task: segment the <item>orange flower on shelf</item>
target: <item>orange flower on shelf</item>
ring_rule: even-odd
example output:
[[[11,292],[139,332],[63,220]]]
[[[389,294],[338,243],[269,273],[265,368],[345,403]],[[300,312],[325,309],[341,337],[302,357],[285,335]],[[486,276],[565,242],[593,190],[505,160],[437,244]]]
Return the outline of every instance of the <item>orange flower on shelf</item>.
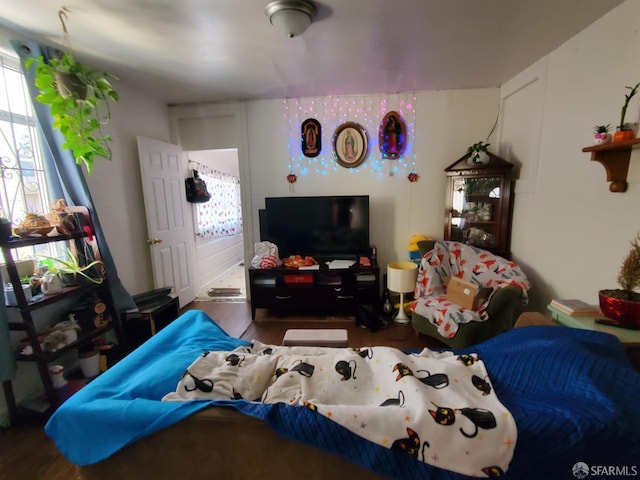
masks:
[[[414,183],[418,181],[419,177],[419,176],[415,171],[411,171],[413,172],[409,173],[407,179],[408,177],[409,182]]]

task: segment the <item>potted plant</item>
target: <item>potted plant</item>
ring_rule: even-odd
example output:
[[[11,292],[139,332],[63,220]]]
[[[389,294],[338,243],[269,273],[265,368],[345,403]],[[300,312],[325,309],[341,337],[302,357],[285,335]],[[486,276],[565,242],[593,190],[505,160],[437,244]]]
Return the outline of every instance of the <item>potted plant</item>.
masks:
[[[491,144],[485,144],[484,142],[480,141],[468,147],[467,152],[469,156],[467,160],[468,164],[472,165],[485,164],[489,162],[490,160],[488,153],[488,148]]]
[[[640,85],[640,82],[633,87],[625,86],[625,88],[631,90],[625,97],[625,101],[621,110],[621,115],[620,122],[618,126],[616,131],[613,136],[613,142],[621,142],[631,140],[635,138],[635,134],[630,125],[625,123],[625,119],[628,106],[631,99],[635,96]]]
[[[43,255],[40,257],[44,259],[49,266],[49,272],[56,274],[61,278],[63,284],[67,286],[78,285],[83,279],[96,284],[101,284],[105,278],[99,277],[94,277],[89,274],[89,270],[96,266],[103,264],[101,260],[95,260],[83,266],[79,263],[77,256],[67,249],[65,259]]]
[[[95,157],[111,159],[111,151],[108,144],[112,139],[110,135],[102,133],[101,127],[110,121],[109,101],[115,101],[119,98],[110,81],[114,76],[77,61],[71,53],[65,51],[57,58],[45,61],[43,57],[29,58],[24,64],[29,69],[35,62],[35,84],[41,93],[35,98],[41,103],[50,105],[54,121],[53,126],[61,132],[65,139],[63,147],[71,150],[77,163],[86,165],[87,171],[91,174]]]
[[[640,328],[640,295],[637,291],[640,287],[640,232],[631,243],[632,248],[624,259],[617,278],[617,282],[621,289],[599,290],[599,301],[601,310],[606,317],[616,320],[623,326],[636,329]]]
[[[605,144],[611,142],[611,136],[610,131],[611,123],[606,125],[598,125],[594,127],[594,144]]]
[[[35,276],[26,275],[26,276],[21,277],[21,285],[29,285],[31,293],[32,298],[33,297],[39,294],[41,290],[41,283],[39,277]]]
[[[4,211],[0,209],[0,243],[4,243],[8,242],[11,238],[12,234],[12,224],[10,218],[6,215]]]

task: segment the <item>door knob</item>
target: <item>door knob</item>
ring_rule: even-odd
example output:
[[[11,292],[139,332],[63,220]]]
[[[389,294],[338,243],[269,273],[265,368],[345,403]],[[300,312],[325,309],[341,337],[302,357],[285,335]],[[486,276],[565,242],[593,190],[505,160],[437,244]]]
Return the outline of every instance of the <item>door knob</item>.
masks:
[[[147,242],[150,245],[155,245],[163,242],[161,241],[163,240],[156,238],[152,238],[154,239],[148,239]]]

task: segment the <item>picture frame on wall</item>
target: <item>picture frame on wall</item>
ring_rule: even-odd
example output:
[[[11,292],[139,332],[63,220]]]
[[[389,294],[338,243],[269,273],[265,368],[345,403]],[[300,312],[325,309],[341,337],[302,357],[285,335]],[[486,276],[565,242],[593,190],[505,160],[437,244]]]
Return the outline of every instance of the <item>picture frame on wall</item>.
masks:
[[[301,123],[301,148],[304,156],[312,158],[318,156],[322,148],[322,140],[321,125],[319,121],[313,118],[309,118]]]
[[[359,166],[364,160],[368,152],[368,138],[365,129],[360,125],[354,122],[345,122],[337,127],[333,137],[333,149],[336,162],[340,165],[346,168],[353,168]]]
[[[389,111],[383,118],[379,127],[379,147],[382,157],[388,159],[397,159],[403,156],[406,145],[406,125],[403,119],[399,113],[395,111]]]

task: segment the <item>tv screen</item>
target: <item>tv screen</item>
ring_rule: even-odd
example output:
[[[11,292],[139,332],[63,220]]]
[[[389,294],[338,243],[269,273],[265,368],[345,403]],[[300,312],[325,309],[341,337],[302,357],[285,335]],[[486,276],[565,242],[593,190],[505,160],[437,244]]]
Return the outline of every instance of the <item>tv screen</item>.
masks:
[[[269,241],[277,245],[281,259],[293,255],[312,256],[322,258],[349,258],[368,254],[369,242],[369,198],[366,194],[359,196],[322,196],[300,197],[270,197],[265,199],[265,211],[261,213],[261,236],[263,241]]]

